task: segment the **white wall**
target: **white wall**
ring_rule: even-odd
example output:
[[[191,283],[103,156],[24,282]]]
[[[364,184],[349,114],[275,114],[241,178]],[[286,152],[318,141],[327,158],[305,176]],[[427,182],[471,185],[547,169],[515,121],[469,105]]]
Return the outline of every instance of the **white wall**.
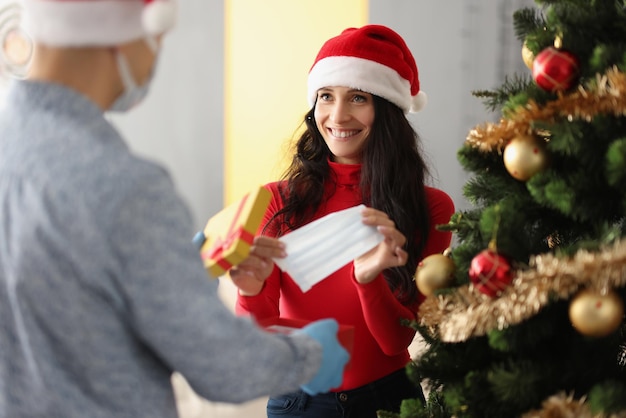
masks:
[[[161,54],[149,95],[141,105],[127,114],[110,118],[124,134],[132,148],[144,155],[159,161],[169,168],[182,194],[192,209],[198,228],[203,227],[207,219],[223,207],[223,32],[223,2],[214,0],[179,0],[180,14],[178,25],[164,40]]]

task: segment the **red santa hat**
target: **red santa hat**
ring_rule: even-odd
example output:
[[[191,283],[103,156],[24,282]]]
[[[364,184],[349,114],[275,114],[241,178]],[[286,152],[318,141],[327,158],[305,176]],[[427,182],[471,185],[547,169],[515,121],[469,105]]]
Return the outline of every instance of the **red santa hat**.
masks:
[[[162,34],[174,26],[177,15],[176,0],[22,0],[23,12],[22,16],[23,20],[22,26],[28,35],[36,41],[55,46],[98,46],[115,45],[148,36]]]
[[[313,107],[319,88],[334,86],[350,87],[379,96],[395,104],[407,113],[420,111],[425,105],[427,100],[426,94],[420,90],[418,69],[412,54],[401,36],[386,26],[378,25],[367,25],[360,28],[348,28],[339,35],[328,40],[321,48],[309,73],[308,80],[308,102]]]

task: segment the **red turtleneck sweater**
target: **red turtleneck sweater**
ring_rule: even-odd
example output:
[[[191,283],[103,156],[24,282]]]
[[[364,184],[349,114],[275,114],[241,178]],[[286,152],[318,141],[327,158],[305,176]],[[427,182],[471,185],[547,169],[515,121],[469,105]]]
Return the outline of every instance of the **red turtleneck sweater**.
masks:
[[[263,290],[256,296],[238,296],[236,310],[238,314],[251,314],[258,319],[275,317],[303,319],[309,321],[332,317],[340,323],[354,326],[355,331],[351,365],[345,372],[342,386],[334,391],[348,390],[367,384],[406,366],[410,358],[408,347],[414,339],[415,332],[412,328],[401,325],[401,318],[415,320],[418,304],[408,307],[401,304],[394,296],[382,275],[366,285],[360,284],[354,279],[352,262],[343,267],[304,293],[288,275],[276,267],[266,281]],[[337,184],[329,187],[335,193],[329,194],[313,218],[318,219],[330,213],[349,208],[362,203],[359,187],[361,165],[348,165],[329,162],[331,169],[336,175]],[[437,231],[434,226],[447,223],[454,211],[453,202],[447,194],[438,189],[427,187],[426,192],[430,215],[431,229],[422,257],[442,252],[450,245],[451,233]],[[262,225],[276,212],[283,207],[278,190],[279,182],[266,185],[273,195]]]

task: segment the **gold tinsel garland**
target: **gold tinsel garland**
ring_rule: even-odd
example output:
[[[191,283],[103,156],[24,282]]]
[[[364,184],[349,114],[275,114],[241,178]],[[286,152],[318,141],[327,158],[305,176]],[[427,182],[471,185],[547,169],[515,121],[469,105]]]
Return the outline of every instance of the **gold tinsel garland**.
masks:
[[[560,299],[568,299],[582,287],[592,288],[602,293],[614,288],[626,286],[626,241],[618,241],[596,252],[580,250],[573,256],[568,258],[560,258],[551,253],[540,254],[532,257],[527,268],[516,272],[512,282],[497,298],[491,298],[475,290],[472,285],[461,286],[452,293],[444,295],[432,295],[426,298],[419,308],[418,316],[420,323],[438,334],[443,342],[461,342],[473,336],[484,335],[491,330],[505,328],[531,318],[552,301]]]
[[[595,82],[586,84],[588,86],[579,85],[577,89],[567,94],[559,93],[557,99],[541,105],[530,99],[527,104],[512,111],[507,118],[502,118],[497,124],[487,123],[471,129],[466,139],[466,144],[486,152],[497,151],[502,152],[507,143],[512,139],[518,136],[532,134],[532,121],[539,121],[554,123],[559,118],[566,118],[571,121],[576,119],[590,121],[595,116],[601,114],[620,116],[626,116],[626,75],[615,67],[611,67],[605,74],[597,74]]]

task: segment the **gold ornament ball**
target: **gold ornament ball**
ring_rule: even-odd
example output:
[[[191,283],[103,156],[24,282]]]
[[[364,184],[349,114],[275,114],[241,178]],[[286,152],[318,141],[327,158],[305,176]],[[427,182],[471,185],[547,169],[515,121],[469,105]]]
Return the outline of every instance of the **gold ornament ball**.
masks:
[[[425,258],[418,264],[415,275],[417,288],[420,292],[426,296],[430,295],[436,290],[449,287],[452,282],[456,267],[450,257],[442,254],[434,254]]]
[[[528,68],[531,69],[533,68],[533,63],[535,58],[535,54],[529,49],[526,43],[527,42],[524,42],[521,53],[523,61]]]
[[[522,135],[511,140],[506,146],[503,154],[504,164],[508,172],[515,178],[522,181],[526,181],[539,172],[545,169],[548,165],[549,160],[544,141],[532,135]]]
[[[569,311],[570,320],[573,326],[583,335],[593,337],[603,337],[615,332],[622,322],[624,311],[624,305],[622,300],[615,292],[611,290],[605,295],[593,290],[583,289],[575,295],[574,299],[570,302]]]

